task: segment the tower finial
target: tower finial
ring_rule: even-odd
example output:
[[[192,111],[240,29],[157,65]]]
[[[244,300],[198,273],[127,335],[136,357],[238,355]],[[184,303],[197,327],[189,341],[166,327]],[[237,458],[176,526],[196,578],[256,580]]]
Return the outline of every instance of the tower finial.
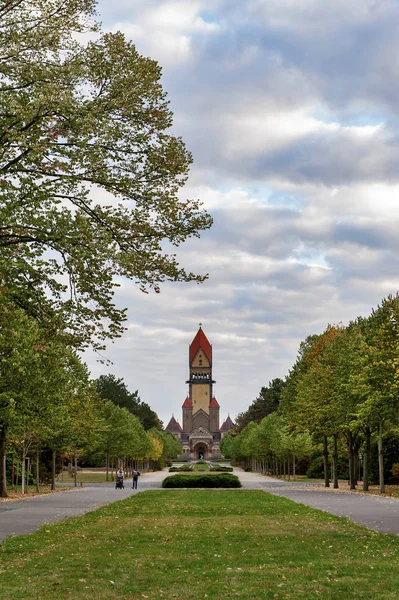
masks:
[[[201,328],[202,328],[202,324],[200,321],[199,326]]]

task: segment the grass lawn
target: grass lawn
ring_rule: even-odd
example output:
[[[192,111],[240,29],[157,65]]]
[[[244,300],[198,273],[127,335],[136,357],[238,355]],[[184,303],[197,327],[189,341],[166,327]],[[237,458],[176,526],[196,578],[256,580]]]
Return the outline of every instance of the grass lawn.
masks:
[[[87,483],[101,483],[106,481],[106,472],[93,472],[77,471],[77,481],[80,485],[80,482]],[[69,474],[70,473],[64,471],[63,478],[59,474],[56,479],[57,483],[58,482],[68,483],[72,485],[74,484],[74,477]],[[109,480],[111,483],[113,473],[109,472]]]
[[[196,463],[194,466],[194,471],[202,471],[209,472],[209,468],[208,464],[204,463]]]
[[[44,600],[50,598],[141,600],[178,599],[185,600],[237,598],[252,600],[262,598],[385,599],[398,599],[399,577],[399,538],[370,531],[345,519],[326,514],[261,491],[243,490],[155,490],[141,493],[78,518],[41,528],[39,532],[26,536],[6,539],[0,547],[0,598],[6,600],[27,599]]]

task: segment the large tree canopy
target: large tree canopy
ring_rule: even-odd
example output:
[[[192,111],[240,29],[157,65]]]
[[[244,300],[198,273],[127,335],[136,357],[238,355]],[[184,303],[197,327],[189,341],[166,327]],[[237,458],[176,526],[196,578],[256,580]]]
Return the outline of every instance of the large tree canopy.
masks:
[[[161,281],[202,281],[205,277],[188,272],[178,266],[175,254],[168,252],[167,245],[173,247],[211,226],[211,219],[196,200],[182,200],[179,193],[187,178],[191,157],[181,139],[170,134],[172,114],[160,82],[161,69],[155,61],[142,57],[121,33],[101,35],[93,19],[95,3],[91,0],[0,0],[0,277],[3,292],[37,319],[68,331],[75,346],[84,347],[91,343],[98,347],[107,339],[121,334],[126,311],[115,308],[113,294],[120,276],[136,281],[143,291],[152,287],[156,292]],[[86,31],[93,31],[92,40],[84,44],[78,41]]]

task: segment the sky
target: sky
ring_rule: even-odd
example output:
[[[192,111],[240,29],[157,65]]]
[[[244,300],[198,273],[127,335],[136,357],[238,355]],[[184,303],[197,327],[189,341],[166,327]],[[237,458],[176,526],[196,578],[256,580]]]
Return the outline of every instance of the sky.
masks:
[[[213,348],[214,391],[221,408],[221,421],[247,409],[263,387],[276,377],[284,378],[295,361],[300,342],[310,334],[321,333],[328,324],[343,323],[369,314],[382,298],[399,291],[399,75],[399,1],[393,0],[154,0],[100,0],[98,9],[104,30],[124,32],[142,54],[158,61],[162,68],[162,83],[174,114],[173,132],[182,137],[195,159],[184,192],[185,198],[200,198],[214,219],[214,226],[198,239],[189,240],[176,251],[181,265],[196,272],[210,274],[205,284],[162,284],[161,294],[142,294],[134,282],[125,281],[115,294],[118,305],[128,307],[127,332],[108,347],[104,355],[112,364],[102,365],[88,352],[85,357],[93,377],[109,373],[123,379],[130,391],[138,390],[142,400],[149,403],[166,425],[173,413],[181,423],[181,406],[187,394],[188,349],[200,323]]]

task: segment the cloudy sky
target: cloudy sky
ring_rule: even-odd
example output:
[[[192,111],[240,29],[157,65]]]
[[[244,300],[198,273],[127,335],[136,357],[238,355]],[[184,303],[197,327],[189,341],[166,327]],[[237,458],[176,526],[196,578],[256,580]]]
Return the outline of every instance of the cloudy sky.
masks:
[[[164,284],[161,294],[143,295],[133,283],[126,282],[118,292],[118,303],[129,307],[128,332],[109,347],[106,356],[114,365],[99,365],[91,355],[86,355],[93,377],[110,372],[124,379],[131,392],[136,389],[166,424],[172,414],[181,419],[181,405],[187,393],[188,347],[200,323],[213,346],[215,390],[223,418],[245,410],[271,378],[284,377],[294,362],[300,341],[310,334],[321,332],[328,323],[346,322],[360,315],[367,316],[383,297],[399,290],[399,122],[397,112],[399,104],[399,2],[395,0],[154,0],[100,0],[99,11],[104,29],[124,32],[141,53],[157,60],[163,68],[162,81],[175,116],[174,131],[182,136],[195,159],[185,196],[201,199],[214,218],[214,226],[200,238],[184,244],[178,253],[182,265],[210,276],[206,284]]]

